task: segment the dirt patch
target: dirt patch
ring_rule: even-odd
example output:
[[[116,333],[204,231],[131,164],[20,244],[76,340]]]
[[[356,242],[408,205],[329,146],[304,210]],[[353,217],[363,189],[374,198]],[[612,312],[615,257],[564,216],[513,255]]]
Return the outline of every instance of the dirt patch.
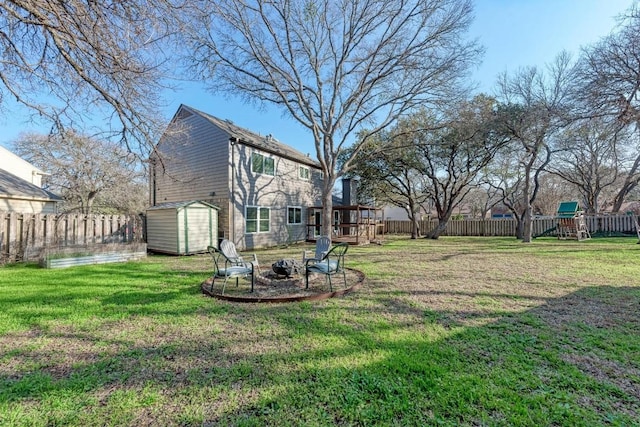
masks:
[[[346,269],[345,276],[337,275],[332,278],[332,284],[330,288],[327,277],[319,275],[310,275],[307,288],[304,275],[296,275],[292,277],[280,277],[265,273],[255,280],[253,292],[249,280],[243,280],[243,284],[235,285],[235,280],[228,284],[223,293],[220,278],[214,284],[212,276],[200,284],[204,294],[220,299],[241,302],[289,302],[324,299],[340,296],[358,289],[364,281],[364,273],[351,269]]]

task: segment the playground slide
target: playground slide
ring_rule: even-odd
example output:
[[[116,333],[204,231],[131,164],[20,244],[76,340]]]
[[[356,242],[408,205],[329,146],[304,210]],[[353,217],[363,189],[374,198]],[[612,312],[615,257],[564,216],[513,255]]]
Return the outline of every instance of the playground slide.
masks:
[[[540,237],[547,236],[551,235],[552,232],[556,231],[557,227],[558,226],[554,226],[546,230],[539,234],[532,236],[532,238],[536,238]]]

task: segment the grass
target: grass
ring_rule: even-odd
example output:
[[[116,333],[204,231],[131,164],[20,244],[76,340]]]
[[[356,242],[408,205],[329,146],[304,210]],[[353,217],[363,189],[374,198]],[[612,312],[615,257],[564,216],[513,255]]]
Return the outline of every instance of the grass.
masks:
[[[233,304],[202,296],[198,285],[210,274],[210,262],[206,256],[178,257],[153,256],[138,262],[46,270],[30,264],[0,267],[0,426],[137,426],[141,425],[322,426],[336,425],[555,426],[640,425],[640,248],[635,239],[594,239],[582,242],[539,239],[528,245],[501,238],[445,238],[435,241],[392,237],[381,246],[350,247],[346,263],[368,275],[364,286],[354,294],[324,301],[287,304]],[[257,252],[263,266],[283,257],[300,257],[301,246]]]

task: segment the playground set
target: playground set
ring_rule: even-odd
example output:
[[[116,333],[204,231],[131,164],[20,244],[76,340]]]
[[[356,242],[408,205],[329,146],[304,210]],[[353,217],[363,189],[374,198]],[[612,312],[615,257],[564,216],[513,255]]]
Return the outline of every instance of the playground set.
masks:
[[[580,208],[577,201],[560,202],[556,215],[556,225],[546,230],[542,233],[534,237],[539,237],[547,235],[555,235],[561,240],[574,239],[580,241],[590,239],[591,235],[587,227],[583,212]]]
[[[567,239],[586,240],[591,238],[591,236],[585,222],[583,211],[579,210],[578,202],[572,201],[570,202],[561,202],[558,209],[556,216],[558,218],[557,233],[559,239]]]

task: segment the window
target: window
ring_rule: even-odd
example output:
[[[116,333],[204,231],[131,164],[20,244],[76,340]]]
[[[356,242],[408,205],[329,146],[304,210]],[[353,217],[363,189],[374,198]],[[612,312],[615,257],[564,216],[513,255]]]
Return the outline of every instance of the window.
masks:
[[[267,157],[261,154],[257,153],[252,153],[252,157],[251,166],[252,172],[273,176],[275,176],[275,162],[273,158]]]
[[[245,216],[246,224],[245,229],[247,234],[269,232],[270,230],[270,209],[265,207],[246,206]]]
[[[300,207],[288,207],[287,222],[287,224],[301,224],[302,222],[302,208]]]
[[[310,169],[306,167],[302,166],[300,166],[299,169],[299,176],[301,179],[308,180],[310,179]]]

